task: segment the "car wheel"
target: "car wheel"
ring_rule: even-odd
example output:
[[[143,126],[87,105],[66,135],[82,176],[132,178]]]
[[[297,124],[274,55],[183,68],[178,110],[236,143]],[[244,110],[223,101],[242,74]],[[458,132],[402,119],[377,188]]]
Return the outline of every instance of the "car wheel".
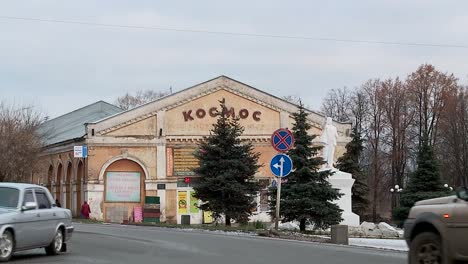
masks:
[[[4,262],[9,261],[12,256],[14,248],[14,241],[13,234],[9,231],[7,230],[1,235],[0,240],[0,262]]]
[[[62,229],[58,229],[55,234],[54,239],[45,249],[47,255],[57,255],[61,251],[63,244],[64,238]]]
[[[430,232],[424,232],[417,235],[410,244],[409,255],[409,264],[449,264],[450,262],[445,261],[443,249],[440,236],[434,233]]]

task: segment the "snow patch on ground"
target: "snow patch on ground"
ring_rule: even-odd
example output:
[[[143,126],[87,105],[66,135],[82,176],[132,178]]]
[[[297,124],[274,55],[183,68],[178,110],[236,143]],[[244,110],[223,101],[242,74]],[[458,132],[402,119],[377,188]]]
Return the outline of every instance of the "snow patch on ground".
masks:
[[[349,245],[357,246],[368,247],[383,249],[387,249],[403,251],[408,251],[408,247],[405,240],[397,239],[380,239],[360,238],[349,238]]]

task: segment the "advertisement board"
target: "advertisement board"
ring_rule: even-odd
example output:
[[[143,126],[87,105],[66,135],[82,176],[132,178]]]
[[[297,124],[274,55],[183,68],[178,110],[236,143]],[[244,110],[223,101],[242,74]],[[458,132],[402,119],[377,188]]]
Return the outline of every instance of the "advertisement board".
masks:
[[[107,172],[106,177],[106,201],[111,202],[140,202],[140,172]]]
[[[175,148],[171,151],[173,151],[173,159],[172,157],[173,163],[173,174],[176,176],[191,176],[196,174],[193,171],[193,169],[199,167],[199,163],[198,159],[194,156],[194,151],[195,153],[196,149],[188,148]]]

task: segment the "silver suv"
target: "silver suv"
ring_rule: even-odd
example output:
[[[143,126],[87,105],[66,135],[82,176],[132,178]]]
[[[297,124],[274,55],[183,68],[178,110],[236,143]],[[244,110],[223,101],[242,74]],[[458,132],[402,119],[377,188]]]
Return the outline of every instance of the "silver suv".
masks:
[[[458,190],[456,196],[451,196],[421,201],[417,202],[411,209],[408,218],[405,222],[404,227],[405,238],[409,247],[409,264],[417,264],[424,263],[445,264],[455,263],[455,261],[468,261],[468,189],[465,187]]]

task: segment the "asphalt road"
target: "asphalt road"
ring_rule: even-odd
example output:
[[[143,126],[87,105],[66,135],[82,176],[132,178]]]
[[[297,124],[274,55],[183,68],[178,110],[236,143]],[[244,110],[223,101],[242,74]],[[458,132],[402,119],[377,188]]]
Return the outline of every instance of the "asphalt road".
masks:
[[[95,264],[106,263],[120,263],[195,264],[237,264],[241,263],[250,264],[261,263],[274,264],[278,263],[285,264],[301,263],[334,264],[350,263],[357,264],[399,264],[406,263],[406,253],[382,250],[324,244],[289,241],[252,237],[227,235],[197,231],[187,231],[159,228],[112,225],[83,225],[75,224],[76,231],[68,246],[68,252],[60,255],[50,257],[45,255],[44,250],[40,249],[15,253],[11,263],[91,263]]]

